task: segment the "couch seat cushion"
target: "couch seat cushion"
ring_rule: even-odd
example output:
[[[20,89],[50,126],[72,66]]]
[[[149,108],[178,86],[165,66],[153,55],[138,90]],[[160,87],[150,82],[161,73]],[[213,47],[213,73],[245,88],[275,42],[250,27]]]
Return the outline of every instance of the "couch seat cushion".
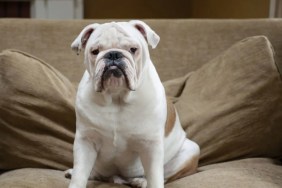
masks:
[[[239,160],[211,165],[204,166],[199,168],[199,172],[191,176],[186,177],[178,180],[167,185],[166,188],[182,188],[186,187],[193,188],[277,188],[282,187],[282,167],[280,162],[276,160],[263,158],[255,158],[249,159]]]
[[[207,187],[222,188],[266,188],[277,188],[282,186],[282,166],[278,161],[264,158],[256,158],[252,159],[248,159],[229,162],[210,165],[199,168],[199,172],[195,174],[170,183],[165,186],[167,188],[183,188],[187,187],[192,188],[203,188]],[[0,176],[0,187],[3,188],[11,188],[9,187],[18,188],[24,187],[31,188],[60,188],[67,187],[69,183],[69,179],[64,178],[64,174],[63,171],[44,169],[39,169],[25,168],[4,173],[4,174]],[[89,181],[87,188],[95,187],[96,188],[126,188],[127,186],[108,183],[104,183],[95,181]]]
[[[20,169],[7,172],[0,176],[0,187],[3,188],[23,188],[21,187],[30,188],[67,188],[69,184],[70,180],[64,177],[64,173],[63,171],[47,169],[31,168],[23,168],[25,169]],[[94,181],[89,181],[87,187],[88,188],[93,188],[91,187],[100,188],[128,188],[127,186],[110,183],[105,183]]]

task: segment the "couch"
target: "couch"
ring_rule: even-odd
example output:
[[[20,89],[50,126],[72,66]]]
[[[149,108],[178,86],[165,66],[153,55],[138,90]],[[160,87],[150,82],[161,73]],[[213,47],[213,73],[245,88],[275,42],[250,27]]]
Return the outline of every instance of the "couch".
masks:
[[[145,20],[160,36],[161,40],[159,46],[150,52],[154,63],[168,95],[174,102],[179,114],[182,125],[188,137],[200,145],[201,154],[197,173],[166,184],[166,188],[200,187],[231,188],[275,188],[282,187],[282,48],[282,19],[213,20],[205,19],[201,20],[187,19],[163,20]],[[95,22],[103,22],[107,20],[62,20],[0,19],[0,158],[0,188],[23,187],[34,188],[67,187],[69,180],[64,177],[63,171],[72,167],[72,147],[75,130],[75,120],[74,105],[76,89],[84,71],[83,54],[78,56],[69,49],[71,43],[85,25]],[[126,186],[94,181],[88,181],[88,187],[128,187]]]

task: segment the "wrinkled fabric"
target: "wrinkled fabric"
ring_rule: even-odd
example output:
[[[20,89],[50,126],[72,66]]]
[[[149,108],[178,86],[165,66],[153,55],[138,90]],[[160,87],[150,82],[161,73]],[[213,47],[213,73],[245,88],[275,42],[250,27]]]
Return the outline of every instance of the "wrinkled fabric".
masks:
[[[179,114],[182,125],[185,129],[189,138],[193,140],[200,145],[201,150],[200,165],[204,165],[237,159],[251,157],[265,157],[282,158],[282,94],[282,84],[280,76],[274,60],[274,53],[270,43],[266,37],[262,36],[255,36],[243,40],[237,43],[196,71],[186,76],[164,84],[170,94],[170,88],[174,88],[181,93],[174,92],[175,104]]]
[[[72,166],[72,146],[74,138],[75,124],[74,102],[75,92],[74,88],[70,82],[60,73],[49,65],[38,59],[26,53],[14,50],[7,50],[0,54],[0,144],[0,170],[6,170],[30,167],[36,167],[60,169],[65,169]]]
[[[47,169],[25,168],[8,172],[0,176],[0,187],[3,188],[24,188],[22,187],[29,188],[67,188],[70,182],[70,180],[64,177],[64,173],[63,171]],[[87,187],[88,188],[129,188],[128,186],[102,182],[94,181],[89,181]]]
[[[254,188],[280,188],[282,184],[282,170],[281,163],[277,160],[262,158],[256,158],[252,159],[248,159],[232,161],[231,162],[219,163],[212,165],[208,165],[204,167],[199,168],[197,173],[193,175],[177,180],[165,186],[167,188],[203,188]]]
[[[165,188],[187,188],[185,187],[194,188],[204,187],[225,188],[266,188],[280,188],[282,184],[282,172],[281,163],[276,160],[264,158],[256,158],[250,159],[238,160],[224,163],[220,163],[199,168],[198,172],[192,175],[175,181],[165,185]],[[69,179],[65,179],[63,171],[44,169],[36,169],[26,168],[8,172],[0,176],[0,184],[1,188],[11,188],[9,187],[18,188],[26,187],[33,188],[49,188],[53,187],[56,188],[67,187],[69,183]],[[96,188],[128,188],[128,186],[108,183],[104,183],[96,181],[88,181],[87,188],[95,187]]]

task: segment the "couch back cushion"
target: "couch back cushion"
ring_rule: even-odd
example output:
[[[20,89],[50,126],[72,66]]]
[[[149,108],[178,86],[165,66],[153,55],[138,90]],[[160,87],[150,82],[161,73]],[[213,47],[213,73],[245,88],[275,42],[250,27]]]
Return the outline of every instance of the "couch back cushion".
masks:
[[[261,35],[267,36],[276,52],[276,62],[282,69],[282,43],[281,38],[282,24],[282,20],[261,19],[253,20],[199,20],[183,19],[170,20],[143,20],[149,25],[159,34],[161,39],[158,47],[151,51],[152,58],[163,81],[178,77],[184,75],[188,72],[193,71],[197,69],[222,52],[237,41],[250,36]],[[72,52],[70,48],[70,44],[85,26],[94,22],[103,22],[111,20],[58,20],[60,21],[48,20],[0,19],[0,51],[9,48],[18,49],[32,54],[48,62],[66,76],[71,82],[76,83],[81,79],[84,70],[83,63],[83,53],[79,56]]]
[[[75,90],[72,84],[59,72],[51,66],[40,60],[26,53],[14,50],[6,50],[0,54],[0,112],[1,116],[0,121],[0,170],[7,170],[21,168],[32,167],[43,168],[66,169],[72,167],[72,146],[74,138],[75,126],[75,119],[74,104]]]
[[[282,131],[282,83],[281,78],[274,60],[274,54],[273,49],[268,39],[262,35],[245,39],[237,43],[196,71],[176,80],[165,83],[167,94],[171,95],[175,97],[176,106],[183,126],[187,132],[188,137],[198,143],[201,149],[200,165],[204,165],[219,162],[249,157],[267,157],[282,158],[282,139],[281,135]]]

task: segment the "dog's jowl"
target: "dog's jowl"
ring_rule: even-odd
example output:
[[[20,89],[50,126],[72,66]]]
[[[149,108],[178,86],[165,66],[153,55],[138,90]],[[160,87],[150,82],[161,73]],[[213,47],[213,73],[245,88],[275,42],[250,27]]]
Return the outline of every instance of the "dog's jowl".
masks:
[[[197,144],[186,138],[186,135],[180,124],[178,115],[172,103],[167,100],[163,86],[149,55],[148,45],[155,49],[161,38],[147,25],[141,21],[131,21],[129,22],[114,22],[102,24],[92,24],[85,27],[71,45],[77,53],[84,49],[84,62],[86,70],[79,85],[76,101],[76,114],[77,120],[74,147],[74,168],[66,171],[66,175],[71,177],[69,188],[85,188],[89,179],[93,179],[130,185],[134,187],[147,188],[163,188],[165,182],[177,179],[195,172],[197,168],[199,155],[199,148]]]

